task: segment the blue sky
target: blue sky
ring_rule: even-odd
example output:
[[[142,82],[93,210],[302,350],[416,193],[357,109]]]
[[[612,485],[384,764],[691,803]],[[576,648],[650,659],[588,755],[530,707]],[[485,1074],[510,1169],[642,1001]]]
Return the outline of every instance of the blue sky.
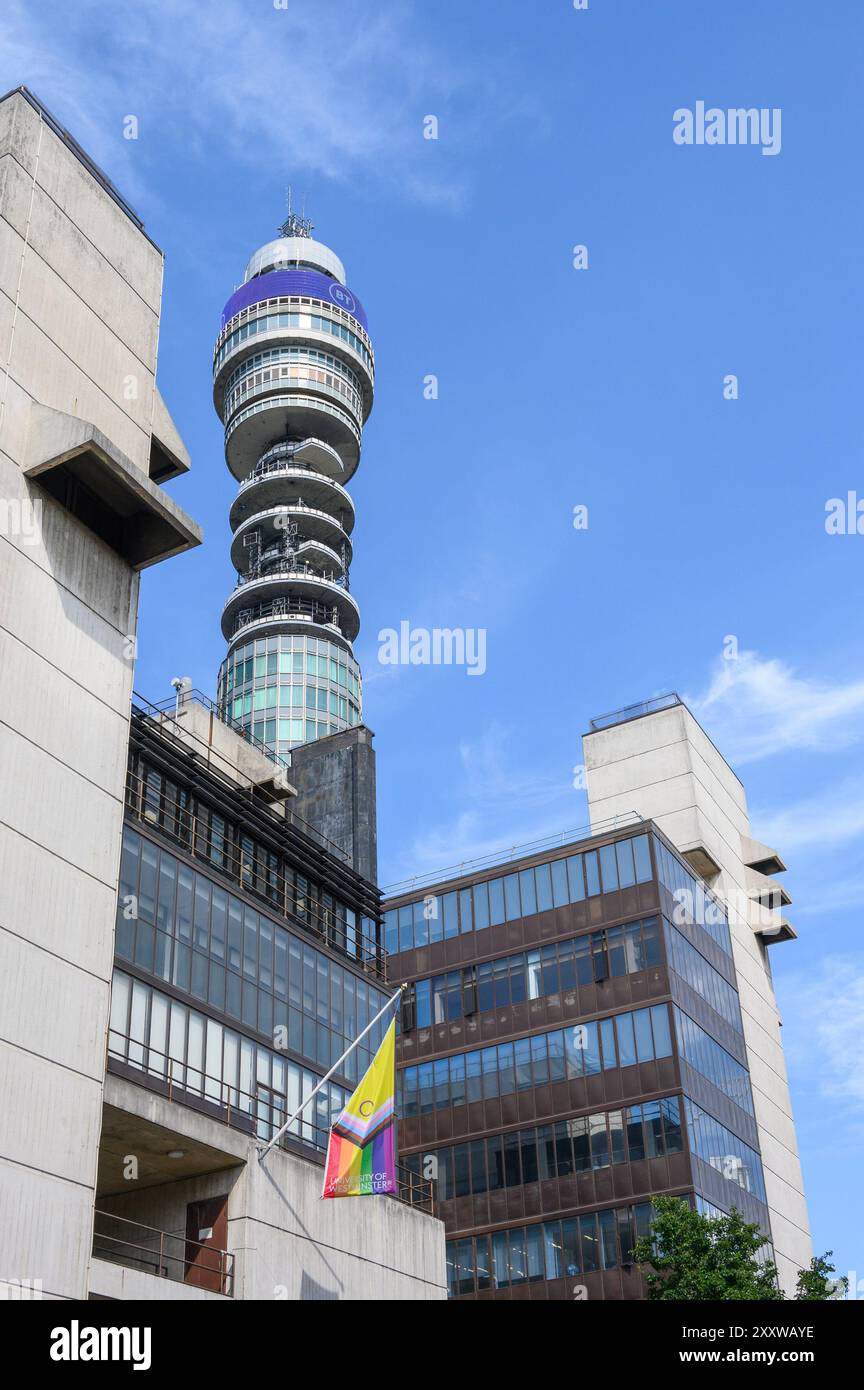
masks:
[[[350,0],[217,0],[140,0],[133,6],[6,1],[0,21],[2,88],[27,82],[116,181],[167,255],[159,382],[193,457],[193,472],[170,489],[207,532],[204,547],[144,576],[137,689],[160,700],[178,673],[211,693],[224,648],[217,616],[232,584],[227,513],[233,495],[210,393],[210,358],[222,308],[253,249],[276,234],[288,183],[305,192],[317,235],[339,253],[368,312],[377,355],[378,390],[353,491],[358,513],[351,587],[361,604],[366,719],[377,735],[382,882],[587,822],[586,803],[572,781],[589,717],[670,688],[682,692],[747,785],[755,834],[783,852],[799,941],[772,951],[816,1250],[834,1246],[839,1271],[864,1270],[864,1228],[857,1173],[864,1129],[864,949],[858,936],[863,817],[864,653],[860,617],[864,537],[826,535],[825,502],[860,489],[862,210],[859,134],[860,5],[736,0],[687,6],[667,0],[591,0],[586,12],[563,0],[353,4]],[[477,679],[456,668],[379,666],[377,633],[405,618],[414,625],[487,629],[488,673]],[[770,159],[751,147],[679,147],[672,141],[673,111],[696,104],[782,108],[782,152]],[[588,246],[589,270],[572,269],[573,245]],[[588,530],[573,530],[573,506],[588,506]],[[438,117],[438,141],[423,140],[423,117]],[[724,400],[723,378],[738,375],[739,399]],[[426,375],[439,376],[438,400],[423,399]],[[125,116],[138,117],[138,140],[123,139]],[[723,661],[723,642],[735,636],[740,659]]]

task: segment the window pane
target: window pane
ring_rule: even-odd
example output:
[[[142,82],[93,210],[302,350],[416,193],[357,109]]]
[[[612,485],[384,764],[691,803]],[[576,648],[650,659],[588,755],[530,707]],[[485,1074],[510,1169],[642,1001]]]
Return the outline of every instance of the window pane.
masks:
[[[589,851],[583,857],[587,890],[588,896],[596,895],[600,893],[600,886],[599,871],[596,851]]]
[[[543,1228],[539,1223],[526,1227],[527,1278],[531,1281],[543,1280],[544,1276],[544,1263]]]
[[[507,876],[504,881],[506,920],[510,921],[519,918],[521,914],[518,877],[515,873]]]
[[[636,1011],[633,1017],[636,1039],[637,1058],[639,1062],[652,1060],[654,1053],[650,1022],[650,1012],[646,1009]]]
[[[477,1236],[475,1241],[476,1277],[478,1290],[492,1287],[492,1277],[489,1256],[489,1239],[487,1235]]]
[[[609,1166],[609,1148],[605,1113],[589,1116],[589,1129],[591,1160],[591,1165],[593,1169]]]
[[[635,884],[635,872],[633,858],[632,839],[617,842],[615,847],[618,873],[618,880],[621,888]]]
[[[519,872],[519,878],[522,906],[521,915],[526,916],[536,913],[537,909],[533,868]]]
[[[661,1157],[664,1152],[661,1114],[659,1101],[645,1102],[642,1106],[647,1157]]]
[[[495,1048],[486,1048],[482,1054],[483,1088],[484,1099],[492,1099],[498,1097],[498,1084],[499,1080],[497,1066],[497,1056]]]
[[[509,1267],[509,1243],[506,1231],[497,1231],[492,1235],[493,1268],[494,1286],[498,1288],[509,1287],[510,1280]]]
[[[556,860],[550,866],[551,870],[553,901],[555,907],[566,905],[569,901],[567,879],[567,866],[565,860]]]
[[[569,889],[569,899],[571,903],[584,900],[585,894],[585,884],[583,874],[583,856],[576,855],[566,859]]]
[[[627,1109],[625,1113],[626,1119],[628,1152],[630,1161],[644,1160],[645,1154],[641,1106],[635,1106]]]
[[[505,1175],[503,1137],[499,1135],[491,1137],[487,1140],[487,1175],[488,1189],[492,1191],[502,1189],[505,1184]]]
[[[471,1191],[474,1196],[487,1192],[485,1142],[481,1140],[470,1143],[470,1149]]]
[[[459,897],[460,929],[462,933],[467,933],[473,930],[472,905],[472,893],[471,889],[461,890]]]
[[[615,845],[602,846],[599,852],[600,857],[603,892],[615,891],[619,887]]]
[[[529,1089],[532,1085],[530,1039],[520,1039],[515,1044],[516,1080],[517,1089]]]
[[[537,911],[545,911],[551,909],[553,905],[552,883],[549,864],[536,866],[534,873],[537,901]]]
[[[574,1167],[576,1172],[582,1172],[590,1169],[591,1163],[589,1125],[589,1117],[580,1117],[569,1122],[573,1149]]]
[[[521,1150],[522,1178],[523,1184],[536,1182],[539,1175],[536,1132],[532,1130],[520,1131],[519,1137]]]
[[[614,1034],[614,1021],[610,1017],[600,1021],[603,1069],[614,1068],[617,1064]]]
[[[578,1227],[578,1218],[569,1218],[561,1222],[561,1260],[564,1272],[568,1277],[580,1273],[582,1268],[581,1263]]]
[[[596,1214],[588,1216],[583,1216],[580,1220],[581,1231],[582,1267],[585,1272],[595,1271],[600,1267],[599,1246]]]
[[[531,1038],[531,1049],[533,1073],[533,1085],[538,1086],[546,1084],[549,1079],[549,1071],[546,1036],[542,1034]]]
[[[482,1054],[478,1051],[467,1054],[466,1059],[466,1083],[467,1099],[469,1103],[478,1101],[482,1099]]]
[[[636,1064],[636,1049],[633,1028],[633,1015],[628,1013],[617,1016],[615,1021],[617,1037],[620,1066],[624,1067]]]
[[[668,1009],[666,1005],[659,1005],[651,1008],[650,1012],[652,1017],[654,1037],[654,1052],[656,1057],[662,1057],[671,1056],[672,1051],[669,1024]]]
[[[601,1071],[598,1029],[596,1021],[583,1025],[585,1037],[585,1068],[586,1074],[594,1074]]]
[[[544,1234],[545,1276],[548,1281],[562,1277],[564,1272],[563,1254],[561,1240],[561,1222],[546,1222],[543,1228]]]
[[[489,926],[489,902],[487,885],[483,883],[474,886],[473,890],[474,912],[474,924],[475,930],[481,930]]]
[[[621,1111],[609,1111],[608,1116],[610,1139],[610,1154],[612,1163],[617,1164],[625,1161],[626,1157],[623,1126],[623,1117]]]
[[[505,919],[504,894],[504,885],[502,879],[496,879],[489,882],[490,926],[501,925]]]
[[[617,1267],[617,1251],[615,1225],[615,1213],[612,1209],[599,1212],[600,1236],[602,1266],[605,1270]]]
[[[514,1054],[514,1048],[513,1043],[500,1045],[496,1050],[499,1078],[499,1089],[502,1096],[514,1093],[516,1086]]]
[[[632,842],[635,863],[636,881],[641,883],[650,880],[652,876],[650,853],[647,835],[641,835],[634,838]]]
[[[454,1107],[466,1103],[465,1058],[460,1056],[455,1056],[450,1058],[450,1102]]]

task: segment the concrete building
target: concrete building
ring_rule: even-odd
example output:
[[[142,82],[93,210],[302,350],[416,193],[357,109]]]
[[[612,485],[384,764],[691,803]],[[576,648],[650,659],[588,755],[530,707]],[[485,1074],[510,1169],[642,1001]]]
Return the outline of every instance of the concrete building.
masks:
[[[387,1025],[381,1020],[262,1161],[258,1154],[388,999],[378,890],[354,871],[347,854],[302,823],[293,811],[294,791],[276,763],[223,723],[199,698],[184,696],[167,711],[133,705],[111,1008],[90,1279],[90,1297],[291,1300],[434,1300],[446,1297],[443,1228],[432,1212],[432,1186],[401,1170],[398,1196],[322,1202],[323,1163],[329,1126],[364,1073]]]
[[[592,824],[631,809],[656,823],[727,908],[775,1256],[783,1285],[793,1290],[798,1269],[807,1265],[811,1257],[810,1232],[781,1036],[781,1018],[773,987],[769,948],[796,937],[783,912],[792,900],[774,876],[786,867],[778,851],[752,838],[744,786],[683,702],[675,695],[593,721],[583,744]]]
[[[189,467],[189,458],[155,384],[163,258],[124,199],[32,94],[22,88],[0,99],[0,808],[0,1293],[61,1299],[439,1299],[445,1296],[443,1227],[430,1213],[430,1188],[407,1173],[399,1197],[320,1201],[326,1129],[366,1066],[378,1037],[371,1033],[262,1163],[258,1153],[387,998],[379,892],[354,861],[374,867],[374,769],[368,733],[337,709],[335,740],[355,739],[322,792],[307,765],[304,795],[324,825],[348,839],[346,849],[304,822],[297,789],[288,781],[290,755],[182,687],[166,711],[131,703],[139,570],[199,543],[200,531],[158,485]],[[350,650],[328,611],[320,639],[337,666],[313,673],[320,686],[347,699]],[[359,788],[350,818],[333,817],[354,764]]]
[[[188,456],[155,383],[163,258],[121,196],[32,94],[22,88],[0,98],[0,770],[0,1281],[13,1289],[29,1282],[53,1298],[86,1298],[100,1127],[135,639],[139,570],[199,543],[199,530],[158,484],[190,467]]]
[[[766,947],[795,936],[781,913],[789,898],[771,876],[785,867],[776,852],[752,840],[741,784],[680,700],[673,697],[593,721],[584,741],[592,828],[406,884],[385,900],[386,943],[392,976],[408,983],[397,1060],[401,1075],[400,1138],[403,1160],[417,1175],[437,1178],[438,1211],[447,1226],[449,1295],[468,1299],[639,1299],[645,1290],[630,1257],[635,1237],[647,1229],[653,1195],[683,1195],[708,1214],[737,1208],[763,1229],[787,1291],[812,1253]]]

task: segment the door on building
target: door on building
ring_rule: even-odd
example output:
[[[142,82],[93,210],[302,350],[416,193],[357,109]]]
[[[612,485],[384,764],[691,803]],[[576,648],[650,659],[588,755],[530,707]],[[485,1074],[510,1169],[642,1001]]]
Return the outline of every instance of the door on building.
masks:
[[[227,1248],[228,1222],[228,1195],[187,1203],[185,1268],[184,1282],[217,1293],[226,1294],[230,1292],[228,1281],[229,1272],[227,1258],[223,1253]]]

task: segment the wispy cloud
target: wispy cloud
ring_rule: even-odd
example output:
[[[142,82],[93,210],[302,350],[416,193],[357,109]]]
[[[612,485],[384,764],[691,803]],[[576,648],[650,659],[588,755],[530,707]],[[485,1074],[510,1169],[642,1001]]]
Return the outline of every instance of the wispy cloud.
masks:
[[[64,120],[95,157],[112,169],[121,163],[125,180],[137,179],[145,159],[119,136],[124,115],[137,114],[145,136],[148,125],[173,138],[186,160],[212,158],[214,140],[234,159],[267,171],[276,168],[364,185],[386,183],[409,199],[447,208],[458,207],[464,195],[458,158],[448,160],[448,173],[436,172],[435,150],[422,137],[422,120],[428,113],[450,118],[450,150],[482,144],[497,125],[530,113],[519,85],[505,74],[468,66],[463,56],[438,49],[427,25],[419,32],[412,6],[389,0],[372,7],[360,0],[322,0],[278,9],[267,0],[251,5],[248,0],[141,0],[133,5],[105,5],[103,0],[78,0],[73,7],[37,6],[22,0],[6,0],[0,19],[0,70],[5,87],[26,83]]]
[[[864,1107],[864,1070],[861,1065],[864,1030],[864,957],[860,954],[827,956],[816,969],[784,976],[780,993],[781,1010],[784,1020],[784,1044],[791,1065],[811,1089],[826,1098],[840,1098]]]
[[[684,697],[732,765],[803,752],[840,753],[864,737],[864,680],[831,681],[801,674],[777,659],[764,659],[756,652],[743,652],[736,661],[720,661],[713,669],[702,692]],[[460,744],[461,781],[451,789],[455,808],[448,820],[426,828],[408,849],[401,871],[422,872],[492,853],[511,843],[521,844],[588,823],[585,799],[574,791],[566,765],[549,775],[524,767],[524,746],[509,727],[495,722],[479,740]],[[844,763],[841,778],[829,779],[819,790],[776,804],[753,805],[752,818],[755,834],[785,851],[821,850],[819,888],[810,911],[822,910],[829,873],[823,854],[832,847],[844,845],[864,837],[864,792],[860,779],[850,777]],[[834,886],[835,909],[855,902],[853,886],[840,876]],[[849,865],[846,860],[840,867],[848,880]]]
[[[832,782],[814,795],[794,801],[785,801],[781,807],[753,810],[753,820],[759,825],[760,837],[785,849],[802,848],[812,845],[842,844],[861,837],[864,832],[864,790],[860,778]]]
[[[411,844],[402,863],[397,863],[389,875],[391,882],[407,874],[435,871],[581,827],[588,821],[584,795],[572,787],[572,776],[566,764],[550,773],[519,769],[515,762],[516,734],[510,727],[495,720],[478,740],[462,740],[459,747],[461,779],[452,791],[459,809],[446,821],[426,828]]]
[[[744,651],[735,660],[717,660],[705,690],[685,698],[731,764],[743,764],[788,751],[838,752],[860,741],[864,733],[864,679],[832,680],[802,675],[778,659],[763,659],[755,651]]]

